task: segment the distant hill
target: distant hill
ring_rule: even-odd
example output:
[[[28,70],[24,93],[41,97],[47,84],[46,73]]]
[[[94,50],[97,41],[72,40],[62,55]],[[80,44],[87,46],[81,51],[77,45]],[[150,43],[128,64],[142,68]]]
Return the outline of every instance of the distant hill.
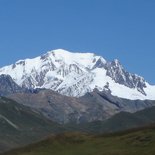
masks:
[[[154,155],[155,153],[155,126],[151,126],[149,127],[135,130],[131,130],[129,131],[106,135],[101,135],[95,136],[82,133],[66,133],[55,136],[50,137],[38,143],[29,145],[29,146],[14,150],[10,151],[1,155]]]
[[[50,119],[61,124],[72,123],[84,123],[107,119],[119,112],[124,111],[133,113],[135,112],[155,105],[155,101],[147,100],[130,100],[119,98],[115,96],[113,96],[107,93],[98,91],[97,89],[90,93],[88,93],[84,96],[79,98],[65,96],[60,94],[57,92],[51,90],[43,89],[38,89],[33,92],[34,93],[27,92],[29,93],[16,93],[6,96],[20,103],[35,109],[40,112],[45,116]]]
[[[38,113],[29,108],[22,105],[12,100],[2,97],[0,97],[0,152],[16,147],[37,141],[46,136],[53,133],[59,133],[60,131],[64,131],[64,129],[58,125],[58,124],[48,120]]]
[[[134,128],[140,127],[148,125],[155,123],[155,106],[150,108],[149,108],[139,111],[135,113],[121,112],[104,121],[96,121],[88,123],[78,124],[69,124],[65,125],[69,127],[67,128],[70,129],[73,131],[79,131],[91,133],[105,133],[121,131]]]

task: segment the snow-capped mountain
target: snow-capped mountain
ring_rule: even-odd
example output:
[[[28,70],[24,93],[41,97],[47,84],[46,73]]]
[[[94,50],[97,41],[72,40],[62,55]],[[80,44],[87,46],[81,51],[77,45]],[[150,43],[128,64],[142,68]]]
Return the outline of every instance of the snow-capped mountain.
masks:
[[[100,91],[107,91],[113,95],[119,97],[133,100],[138,99],[144,100],[146,99],[155,100],[155,86],[151,85],[145,81],[143,77],[138,76],[138,75],[127,72],[123,67],[117,59],[111,62],[106,61],[103,57],[96,55],[92,53],[72,53],[65,50],[59,49],[57,50],[50,51],[43,55],[32,59],[19,60],[14,64],[0,68],[0,74],[6,74],[10,75],[15,82],[20,86],[24,88],[34,89],[35,88],[44,88],[51,89],[60,93],[64,95],[77,97],[82,96],[88,92],[92,92],[94,89],[98,89]]]

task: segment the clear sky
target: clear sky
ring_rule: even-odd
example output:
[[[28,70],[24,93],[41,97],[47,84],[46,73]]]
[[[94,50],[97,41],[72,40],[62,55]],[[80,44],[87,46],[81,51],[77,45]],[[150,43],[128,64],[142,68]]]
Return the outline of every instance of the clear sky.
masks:
[[[125,68],[132,73],[136,73],[144,77],[148,81],[153,84],[155,84],[155,13],[155,0],[0,0],[0,67],[13,63],[18,59],[31,58],[44,53],[48,50],[60,48],[72,51],[89,52],[93,52],[104,57],[107,60],[119,59]]]

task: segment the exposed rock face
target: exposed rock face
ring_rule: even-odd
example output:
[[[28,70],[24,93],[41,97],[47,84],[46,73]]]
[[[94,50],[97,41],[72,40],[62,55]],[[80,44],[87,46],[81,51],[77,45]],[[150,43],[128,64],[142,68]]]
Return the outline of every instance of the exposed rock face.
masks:
[[[7,75],[0,75],[0,96],[4,96],[9,94],[21,92],[25,91],[25,89],[23,89],[12,80],[11,76]]]
[[[111,95],[107,92],[100,92],[96,89],[95,88],[94,92],[88,93],[84,96],[79,98],[63,96],[51,90],[39,90],[39,89],[31,93],[18,93],[10,95],[8,96],[12,99],[15,100],[19,103],[23,104],[32,108],[42,113],[48,118],[52,120],[63,124],[64,123],[74,122],[75,123],[90,122],[100,120],[104,120],[111,117],[113,115],[122,111],[133,112],[135,112],[154,105],[154,102],[145,100],[146,101],[135,100],[135,101],[124,99],[119,98]]]
[[[145,95],[146,95],[145,90],[144,92],[144,88],[146,88],[146,83],[144,82],[146,82],[143,77],[137,76],[139,75],[128,73],[130,72],[125,71],[123,67],[117,59],[113,61],[106,64],[106,68],[107,72],[106,74],[111,77],[114,81],[118,83],[126,86],[130,88],[137,88],[138,91]]]

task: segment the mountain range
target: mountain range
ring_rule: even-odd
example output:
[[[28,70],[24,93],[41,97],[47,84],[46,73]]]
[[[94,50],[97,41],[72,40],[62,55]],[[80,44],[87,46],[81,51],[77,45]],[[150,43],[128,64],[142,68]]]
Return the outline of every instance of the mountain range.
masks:
[[[32,59],[19,60],[14,64],[0,68],[0,153],[10,149],[23,146],[40,140],[49,135],[53,135],[66,132],[69,132],[66,136],[59,135],[58,142],[68,143],[67,137],[75,142],[74,136],[71,132],[85,132],[86,134],[76,134],[79,136],[85,136],[89,139],[89,134],[94,134],[120,131],[133,128],[141,127],[155,123],[155,119],[154,115],[155,109],[155,86],[148,83],[144,78],[126,71],[118,60],[110,62],[101,57],[91,53],[73,53],[60,49],[56,50],[50,51],[45,54]],[[61,136],[65,138],[62,142]]]
[[[61,124],[73,122],[74,123],[82,123],[105,120],[120,112],[128,112],[132,113],[155,105],[154,99],[155,95],[155,86],[149,84],[141,77],[135,74],[131,74],[124,69],[118,60],[115,60],[111,62],[106,61],[103,57],[90,53],[73,53],[60,49],[58,50],[50,51],[43,55],[32,59],[20,60],[14,64],[0,68],[0,95],[14,100],[19,103],[43,114],[47,118]]]
[[[103,121],[120,112],[128,112],[132,113],[155,105],[155,102],[152,100],[133,100],[125,99],[114,96],[110,93],[106,91],[99,91],[98,89],[94,89],[93,92],[87,92],[84,96],[80,97],[72,97],[59,94],[59,93],[49,89],[25,89],[17,85],[12,79],[9,75],[0,75],[0,92],[1,96],[4,96],[13,100],[36,111],[43,114],[47,118],[53,121],[57,122],[61,124],[71,123],[80,123],[98,121]]]
[[[86,93],[91,92],[95,89],[101,91],[108,92],[114,96],[127,99],[134,100],[155,100],[155,86],[148,83],[143,77],[127,72],[118,60],[116,59],[110,62],[106,60],[101,56],[98,56],[93,53],[73,53],[62,49],[58,49],[47,52],[47,53],[32,59],[19,60],[14,64],[0,68],[0,75],[10,75],[14,82],[19,85],[23,89],[30,89],[43,88],[50,89],[64,95],[72,97],[80,97],[85,95]]]

